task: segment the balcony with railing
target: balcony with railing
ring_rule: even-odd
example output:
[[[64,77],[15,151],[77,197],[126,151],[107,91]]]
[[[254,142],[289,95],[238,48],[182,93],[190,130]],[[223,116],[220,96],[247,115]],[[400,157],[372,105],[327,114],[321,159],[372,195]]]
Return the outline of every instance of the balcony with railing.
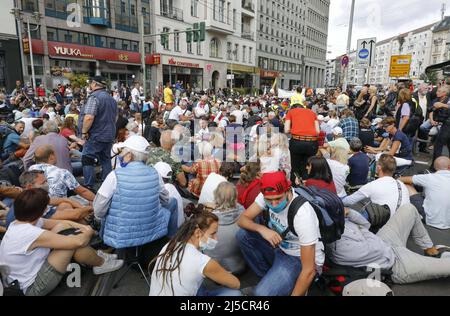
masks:
[[[161,16],[176,20],[181,21],[183,21],[183,11],[180,9],[173,7],[167,7],[163,6],[162,8],[161,6],[160,14]]]
[[[255,17],[255,5],[253,1],[249,0],[242,0],[242,14],[251,17]]]
[[[241,35],[242,38],[245,39],[253,41],[255,41],[255,33],[253,32],[242,32]]]

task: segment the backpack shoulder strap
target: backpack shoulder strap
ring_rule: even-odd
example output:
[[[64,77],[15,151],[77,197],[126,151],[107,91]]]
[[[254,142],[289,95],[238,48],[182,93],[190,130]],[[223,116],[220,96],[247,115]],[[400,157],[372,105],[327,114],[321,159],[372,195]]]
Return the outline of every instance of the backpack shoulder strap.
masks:
[[[295,217],[297,214],[299,210],[308,200],[304,197],[302,195],[298,195],[292,202],[289,208],[288,213],[288,227],[281,237],[285,239],[289,232],[291,232],[296,236],[298,236],[297,232],[295,231],[294,222]]]

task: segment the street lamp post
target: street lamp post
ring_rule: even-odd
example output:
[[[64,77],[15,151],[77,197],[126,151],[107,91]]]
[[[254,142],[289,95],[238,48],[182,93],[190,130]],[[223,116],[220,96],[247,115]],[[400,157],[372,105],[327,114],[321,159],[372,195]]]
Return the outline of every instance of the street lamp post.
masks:
[[[353,24],[355,8],[355,0],[352,0],[351,10],[350,17],[349,28],[347,46],[347,56],[350,56],[351,46],[352,37],[353,29]],[[347,90],[348,82],[347,83],[348,77],[348,69],[346,69],[344,73],[344,80],[343,91],[345,91]]]
[[[32,43],[32,39],[31,32],[37,31],[39,28],[39,22],[41,18],[41,14],[38,12],[34,12],[31,17],[33,17],[37,24],[36,28],[31,29],[30,25],[30,16],[26,16],[25,16],[27,27],[27,34],[29,46],[30,60],[32,76],[32,87],[34,91],[36,88],[36,79],[35,74],[34,63]],[[16,7],[17,8],[12,9],[10,13],[14,15],[18,23],[18,28],[21,51],[23,57],[24,53],[22,42],[22,30],[21,23],[23,19],[24,15],[22,10]],[[25,76],[27,73],[23,65],[23,75]],[[24,63],[21,64],[24,65]]]

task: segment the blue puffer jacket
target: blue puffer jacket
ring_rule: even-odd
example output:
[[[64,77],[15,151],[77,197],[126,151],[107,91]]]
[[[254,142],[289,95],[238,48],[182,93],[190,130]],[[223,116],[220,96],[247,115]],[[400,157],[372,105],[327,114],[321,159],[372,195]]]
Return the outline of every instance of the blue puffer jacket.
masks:
[[[143,245],[166,236],[168,232],[168,226],[170,215],[169,211],[161,207],[159,197],[161,188],[157,171],[143,163],[137,162],[132,162],[126,168],[122,168],[115,171],[117,176],[117,188],[112,200],[111,206],[103,226],[103,240],[106,245],[119,249]]]

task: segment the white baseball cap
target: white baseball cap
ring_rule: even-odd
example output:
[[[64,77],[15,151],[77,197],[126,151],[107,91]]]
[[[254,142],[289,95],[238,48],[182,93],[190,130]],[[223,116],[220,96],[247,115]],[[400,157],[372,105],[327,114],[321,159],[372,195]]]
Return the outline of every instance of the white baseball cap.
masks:
[[[378,297],[385,296],[394,296],[393,291],[385,284],[377,280],[369,279],[363,279],[351,283],[346,286],[343,291],[343,296],[366,296],[373,297],[380,296]]]
[[[335,127],[333,130],[333,134],[337,136],[342,135],[343,135],[343,132],[342,128],[338,127]]]
[[[147,154],[148,153],[148,149],[150,146],[149,142],[143,137],[141,136],[135,135],[131,135],[125,142],[118,147],[121,148],[127,148],[134,151],[141,153]]]
[[[164,162],[159,162],[155,164],[154,167],[158,173],[159,173],[162,178],[169,179],[172,177],[172,170],[169,164],[168,164]]]
[[[316,118],[318,118],[318,121],[324,121],[324,119],[325,119],[323,115],[320,115]]]

